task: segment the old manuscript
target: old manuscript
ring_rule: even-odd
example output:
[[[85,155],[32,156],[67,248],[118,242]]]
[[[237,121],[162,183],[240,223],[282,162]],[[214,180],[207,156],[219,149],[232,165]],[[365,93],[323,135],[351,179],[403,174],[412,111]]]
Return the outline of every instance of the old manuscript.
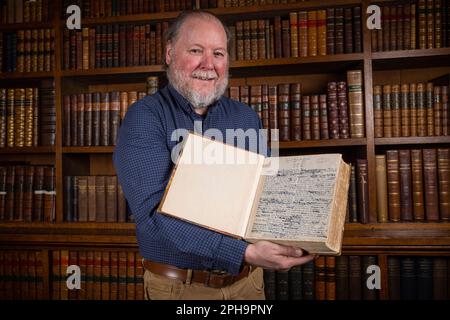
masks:
[[[219,142],[190,133],[183,146],[162,200],[158,211],[165,214],[232,236],[242,238],[250,242],[265,240],[300,247],[312,253],[335,255],[339,254],[341,250],[350,175],[350,167],[342,159],[341,154],[329,154],[268,158]]]

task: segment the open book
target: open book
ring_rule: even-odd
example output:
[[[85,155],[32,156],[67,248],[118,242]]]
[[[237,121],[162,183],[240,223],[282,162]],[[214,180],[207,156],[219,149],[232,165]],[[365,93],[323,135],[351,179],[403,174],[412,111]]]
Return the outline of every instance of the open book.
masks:
[[[242,238],[250,242],[265,240],[300,247],[311,253],[334,255],[340,254],[345,220],[350,173],[350,167],[342,159],[341,154],[328,154],[269,158],[194,134],[189,134],[185,141],[159,207],[159,212],[235,237]],[[279,163],[278,171],[273,165],[274,161]]]

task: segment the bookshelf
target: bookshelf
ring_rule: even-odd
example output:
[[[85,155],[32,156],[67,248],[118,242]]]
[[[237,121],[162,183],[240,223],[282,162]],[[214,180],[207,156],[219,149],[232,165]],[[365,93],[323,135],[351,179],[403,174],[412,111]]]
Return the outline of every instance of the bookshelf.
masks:
[[[366,8],[371,4],[387,5],[413,3],[409,1],[334,0],[332,4],[325,1],[307,1],[291,3],[227,8],[214,8],[208,9],[223,18],[227,24],[232,25],[237,21],[262,18],[271,19],[276,16],[289,17],[289,13],[319,9],[360,7],[362,20],[361,42],[362,52],[298,57],[284,57],[230,61],[230,86],[275,85],[282,83],[302,83],[302,93],[312,94],[321,92],[328,81],[337,81],[349,70],[362,69],[365,134],[364,138],[290,141],[280,141],[280,155],[327,152],[342,152],[346,160],[354,162],[358,158],[367,159],[369,223],[347,223],[345,228],[343,253],[347,255],[377,256],[379,265],[383,272],[387,273],[388,256],[402,255],[433,256],[450,256],[450,223],[446,222],[377,222],[376,155],[391,149],[450,148],[450,136],[398,137],[374,137],[373,86],[394,83],[425,82],[442,75],[450,73],[450,47],[438,48],[372,52],[371,44],[371,31],[365,27]],[[64,177],[68,175],[115,175],[111,157],[115,146],[66,146],[63,141],[64,119],[64,95],[83,93],[121,91],[145,91],[145,81],[148,76],[157,76],[160,80],[160,87],[164,80],[164,67],[160,64],[82,69],[78,70],[64,69],[63,62],[65,21],[62,17],[63,1],[56,1],[49,22],[18,23],[0,24],[0,32],[4,33],[27,29],[41,29],[50,28],[55,31],[54,71],[16,72],[0,72],[0,88],[18,88],[39,85],[50,80],[54,82],[56,113],[56,140],[54,146],[12,147],[0,148],[1,161],[27,161],[34,165],[53,165],[55,169],[55,218],[53,222],[0,221],[0,250],[31,248],[42,253],[44,278],[43,283],[45,297],[51,298],[52,273],[51,262],[52,251],[61,249],[78,250],[118,251],[114,248],[137,251],[133,222],[112,223],[108,222],[66,222],[64,211]],[[153,24],[171,20],[177,16],[179,11],[162,12],[105,17],[85,18],[81,27],[94,27],[100,24]],[[385,299],[389,298],[387,279],[382,277],[383,285],[378,298]],[[198,7],[204,1],[196,0],[194,4]]]

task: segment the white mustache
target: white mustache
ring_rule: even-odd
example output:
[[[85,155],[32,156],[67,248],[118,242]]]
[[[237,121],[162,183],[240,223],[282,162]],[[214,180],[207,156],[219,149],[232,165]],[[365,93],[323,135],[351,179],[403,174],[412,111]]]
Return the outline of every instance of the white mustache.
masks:
[[[203,71],[197,70],[199,71],[194,71],[191,75],[192,77],[197,78],[203,80],[214,80],[218,78],[216,72],[212,71]]]

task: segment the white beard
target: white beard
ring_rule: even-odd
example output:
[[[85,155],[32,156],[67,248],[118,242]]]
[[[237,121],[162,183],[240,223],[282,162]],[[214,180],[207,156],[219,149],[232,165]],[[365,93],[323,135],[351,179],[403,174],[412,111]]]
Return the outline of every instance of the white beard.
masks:
[[[213,71],[194,71],[191,75],[185,76],[182,72],[175,68],[171,65],[168,66],[167,75],[169,81],[177,91],[191,103],[194,109],[201,109],[206,108],[218,100],[224,93],[228,85],[228,73],[215,85],[214,90],[206,94],[202,94],[193,90],[190,86],[189,80],[193,77],[204,79],[216,79],[218,75]]]

